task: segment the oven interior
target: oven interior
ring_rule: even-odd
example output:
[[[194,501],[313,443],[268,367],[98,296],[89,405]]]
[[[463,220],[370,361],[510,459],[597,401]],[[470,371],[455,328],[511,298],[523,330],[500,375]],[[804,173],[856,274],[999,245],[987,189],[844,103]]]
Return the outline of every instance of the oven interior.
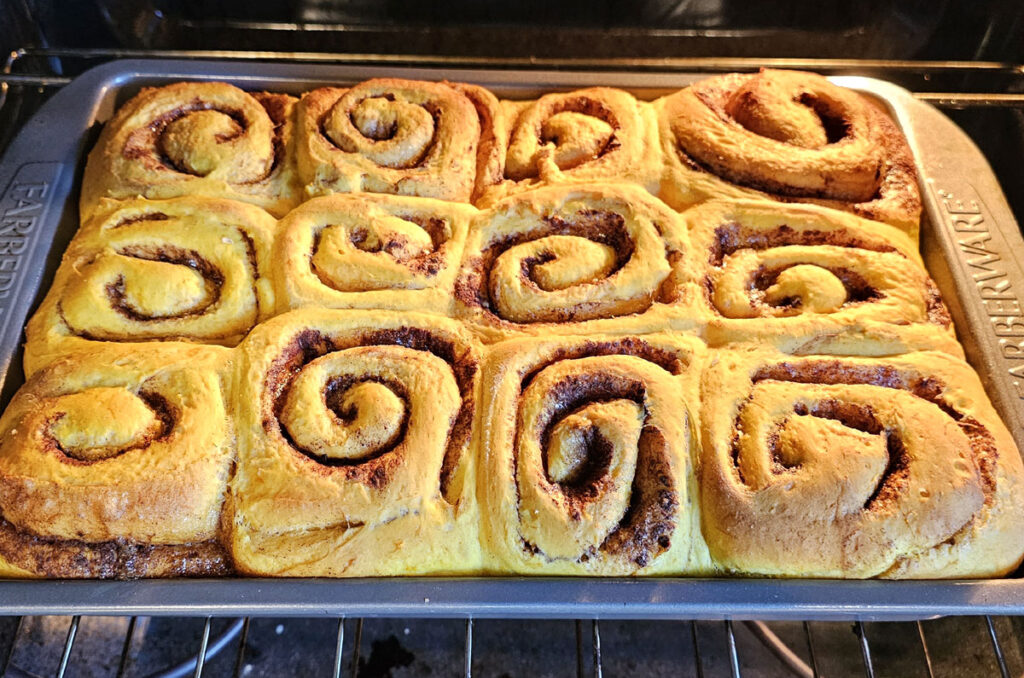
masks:
[[[707,67],[733,71],[729,58],[792,59],[782,64],[824,72],[868,75],[894,81],[941,108],[971,135],[994,167],[1019,224],[1024,216],[1024,3],[999,0],[985,2],[872,0],[834,5],[806,0],[747,3],[737,0],[641,0],[635,3],[571,0],[567,2],[455,0],[445,3],[356,0],[241,1],[97,0],[63,3],[45,0],[14,0],[0,4],[0,47],[7,56],[0,75],[0,150],[54,91],[91,66],[121,57],[225,58],[257,61],[336,60],[350,63],[583,69],[595,67],[658,71],[679,70],[682,57],[720,57]],[[355,618],[0,616],[0,676],[350,675],[355,676],[666,676],[868,676],[1021,675],[1024,671],[1024,617],[952,617],[903,622],[778,622],[662,620],[554,620]]]

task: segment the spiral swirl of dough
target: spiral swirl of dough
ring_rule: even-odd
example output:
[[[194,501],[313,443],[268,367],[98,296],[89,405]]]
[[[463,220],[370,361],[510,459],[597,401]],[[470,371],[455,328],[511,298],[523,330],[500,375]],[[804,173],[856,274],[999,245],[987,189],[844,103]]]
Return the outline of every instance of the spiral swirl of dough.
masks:
[[[306,93],[299,104],[299,171],[309,193],[316,195],[334,192],[355,192],[390,193],[468,202],[474,191],[481,130],[477,111],[471,99],[449,84],[375,78],[348,89],[323,88]]]
[[[781,199],[812,199],[894,225],[916,237],[921,206],[910,150],[893,122],[878,108],[854,92],[832,84],[817,74],[766,69],[757,74],[729,74],[702,81],[656,102],[670,172],[665,199],[678,209],[711,197],[741,197],[753,189]]]
[[[713,201],[687,211],[683,216],[690,229],[691,242],[703,263],[703,285],[712,315],[707,336],[714,343],[766,340],[788,350],[823,352],[823,342],[840,342],[843,347],[836,352],[858,353],[854,337],[870,334],[876,338],[886,336],[906,347],[939,348],[959,355],[950,318],[935,285],[923,267],[912,241],[896,229],[844,213],[815,206],[780,205],[762,201]]]
[[[295,210],[281,223],[282,235],[278,242],[281,255],[275,258],[275,276],[278,287],[285,295],[282,302],[292,308],[313,304],[342,308],[402,308],[447,311],[469,221],[476,213],[472,207],[429,199],[394,196],[363,196],[333,195],[314,199]]]
[[[487,405],[489,466],[494,472],[485,482],[494,511],[489,526],[488,542],[502,555],[504,565],[518,570],[557,573],[629,574],[641,571],[682,571],[689,563],[694,515],[685,508],[691,488],[687,473],[689,437],[688,420],[697,370],[692,369],[695,346],[654,336],[640,340],[522,339],[501,346],[492,359],[486,379],[496,385]]]
[[[475,348],[450,321],[427,315],[302,309],[265,322],[242,343],[244,355],[239,374],[244,381],[239,417],[241,430],[239,470],[232,483],[235,500],[234,557],[247,571],[346,576],[467,569],[480,559],[475,529],[475,504],[470,497],[473,476],[468,453],[470,426],[474,411]]]
[[[276,215],[282,215],[296,203],[291,155],[286,142],[290,134],[293,99],[285,95],[263,93],[249,94],[227,83],[181,83],[145,90],[123,106],[106,126],[88,161],[82,192],[82,214],[86,219],[94,213],[103,197],[122,199],[140,196],[162,198],[190,195],[226,197],[256,204]]]
[[[121,343],[160,340],[175,340],[233,346],[261,320],[273,313],[273,297],[268,269],[275,222],[264,212],[248,205],[216,199],[182,198],[165,201],[134,200],[106,215],[99,215],[79,232],[66,253],[52,289],[28,328],[27,362],[34,368],[56,353],[111,342]]]
[[[192,349],[177,356],[166,350],[157,354],[142,350],[112,363],[80,357],[60,361],[36,374],[19,390],[0,422],[0,510],[4,519],[0,532],[0,554],[35,571],[52,576],[134,576],[225,572],[224,552],[214,543],[234,445],[219,382],[219,352]],[[184,547],[191,545],[196,559],[190,562]]]
[[[778,575],[864,577],[915,572],[915,576],[977,576],[978,572],[1006,568],[1020,559],[1019,546],[998,545],[998,527],[982,542],[976,540],[979,525],[1007,522],[999,505],[1007,490],[1000,483],[1016,484],[1020,463],[1010,458],[1005,431],[988,411],[973,412],[955,388],[972,388],[978,382],[967,366],[942,354],[919,354],[883,360],[774,357],[766,348],[725,353],[704,379],[702,483],[705,535],[714,557],[726,567],[745,572]],[[991,559],[959,560],[953,550],[985,550]]]
[[[478,227],[471,228],[456,295],[465,313],[498,331],[533,333],[547,324],[582,326],[584,322],[644,314],[655,306],[673,299],[678,278],[685,277],[686,236],[675,214],[640,189],[624,185],[552,187],[524,193],[502,201],[481,216]]]

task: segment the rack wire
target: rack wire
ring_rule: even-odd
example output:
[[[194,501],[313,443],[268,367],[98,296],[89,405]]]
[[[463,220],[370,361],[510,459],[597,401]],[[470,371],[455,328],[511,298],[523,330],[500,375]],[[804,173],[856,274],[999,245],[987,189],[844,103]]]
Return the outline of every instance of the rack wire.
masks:
[[[351,54],[104,49],[26,48],[11,51],[0,69],[0,130],[0,150],[32,112],[53,92],[90,66],[114,59],[214,59],[239,61],[333,63],[409,66],[470,66],[496,69],[519,68],[634,70],[655,72],[747,70],[764,66],[807,69],[827,73],[868,72],[899,81],[920,99],[946,109],[987,108],[1024,109],[1024,65],[989,62],[919,62],[769,59],[603,59],[599,60],[507,59]],[[901,639],[898,675],[918,675],[933,678],[958,659],[936,655],[928,640],[929,620],[885,624],[869,622],[842,623],[800,622],[783,640],[778,633],[780,626],[758,621],[700,622],[680,619],[672,625],[678,643],[689,646],[692,675],[766,676],[785,675],[814,678],[837,673],[830,651],[834,639],[852,629],[860,660],[848,662],[845,675],[892,675],[892,651],[879,651],[879,636]],[[246,676],[250,666],[252,617],[231,618],[222,629],[215,617],[205,617],[199,639],[183,660],[149,675],[155,677],[202,676],[214,658],[224,658],[235,648],[230,676]],[[974,675],[1020,676],[1024,666],[1019,637],[1012,618],[961,618],[960,625],[982,622],[984,634],[976,634]],[[363,647],[365,618],[337,618],[329,675],[358,677],[364,666]],[[575,676],[604,676],[612,649],[602,645],[602,621],[571,619],[575,637]],[[487,640],[487,632],[467,616],[457,641],[448,648],[447,673],[457,675],[490,674],[474,657],[474,649]],[[26,643],[31,617],[7,618],[8,635],[0,634],[0,678],[36,676],[14,662],[20,643]],[[122,636],[109,639],[120,646],[114,676],[130,675],[138,649],[137,632],[146,618],[132,616]],[[73,673],[81,661],[74,652],[84,617],[75,614],[68,621],[54,674],[59,678]],[[749,669],[757,652],[777,659],[776,674]],[[944,647],[948,629],[937,646]]]
[[[734,678],[750,675],[789,675],[801,678],[817,678],[827,675],[818,662],[822,652],[816,646],[821,629],[812,632],[811,623],[802,622],[803,652],[799,654],[779,638],[767,623],[757,621],[702,623],[683,620],[675,624],[680,637],[691,644],[692,675],[698,676],[726,674]],[[247,675],[248,636],[252,621],[250,617],[234,619],[220,633],[213,630],[214,618],[205,616],[201,634],[191,656],[175,665],[149,675],[163,678],[204,675],[211,657],[229,655],[228,648],[235,644],[235,656],[230,674],[236,678]],[[950,666],[943,664],[937,672],[926,636],[924,621],[898,623],[904,627],[912,627],[920,647],[902,649],[918,655],[911,664],[905,661],[896,667],[878,662],[869,641],[868,622],[857,622],[851,627],[860,645],[860,667],[847,667],[842,675],[861,675],[870,678],[880,675],[918,675],[930,678],[949,672]],[[576,677],[602,678],[606,670],[600,620],[575,620],[575,666],[564,666],[561,675],[570,674],[574,668]],[[357,678],[366,666],[361,660],[364,619],[349,619],[337,618],[330,674],[335,678],[346,676]],[[474,619],[468,618],[462,621],[461,642],[453,643],[447,654],[451,659],[445,673],[470,678],[474,675]],[[987,616],[980,618],[988,632],[990,661],[980,672],[960,675],[996,675],[1007,678],[1013,675],[994,618]],[[763,644],[762,653],[772,653],[778,660],[781,673],[769,674],[744,668],[757,663],[748,642],[741,653],[737,625]],[[18,618],[13,634],[2,641],[0,675],[21,678],[35,675],[11,663],[26,618]],[[68,622],[58,664],[53,675],[62,678],[70,673],[77,663],[72,658],[82,619],[76,615]],[[123,637],[115,675],[119,678],[129,675],[138,619],[132,616]],[[708,642],[708,628],[718,625],[720,647]],[[346,624],[354,627],[353,639],[346,648]],[[708,661],[712,655],[725,656],[725,662]],[[825,635],[837,632],[834,625],[825,625]]]

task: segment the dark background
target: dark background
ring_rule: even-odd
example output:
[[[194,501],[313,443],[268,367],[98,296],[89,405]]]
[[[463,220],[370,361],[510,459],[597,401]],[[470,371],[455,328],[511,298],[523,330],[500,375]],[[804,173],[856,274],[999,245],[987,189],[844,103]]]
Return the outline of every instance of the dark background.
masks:
[[[962,2],[951,0],[864,0],[860,1],[792,0],[759,3],[746,0],[571,0],[563,2],[548,0],[449,0],[445,3],[408,0],[223,0],[203,3],[197,0],[74,0],[4,0],[0,5],[0,47],[47,46],[207,49],[248,49],[481,56],[592,57],[746,56],[1024,61],[1024,4],[1017,0]]]

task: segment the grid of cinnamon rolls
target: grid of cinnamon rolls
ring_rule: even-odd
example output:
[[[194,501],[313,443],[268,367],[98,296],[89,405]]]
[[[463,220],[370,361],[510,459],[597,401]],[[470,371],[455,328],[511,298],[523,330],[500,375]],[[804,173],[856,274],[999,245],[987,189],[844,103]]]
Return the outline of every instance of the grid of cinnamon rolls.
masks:
[[[877,105],[814,74],[767,71],[714,77],[649,103],[608,87],[545,95],[533,101],[506,101],[475,85],[383,79],[301,95],[248,93],[224,83],[181,83],[142,92],[119,108],[88,158],[81,198],[82,224],[26,333],[25,382],[0,419],[0,574],[7,576],[98,577],[249,575],[334,577],[426,574],[697,575],[929,578],[998,576],[1014,570],[1024,556],[1024,471],[1017,448],[964,357],[946,308],[917,251],[920,202],[910,150],[895,125]]]

